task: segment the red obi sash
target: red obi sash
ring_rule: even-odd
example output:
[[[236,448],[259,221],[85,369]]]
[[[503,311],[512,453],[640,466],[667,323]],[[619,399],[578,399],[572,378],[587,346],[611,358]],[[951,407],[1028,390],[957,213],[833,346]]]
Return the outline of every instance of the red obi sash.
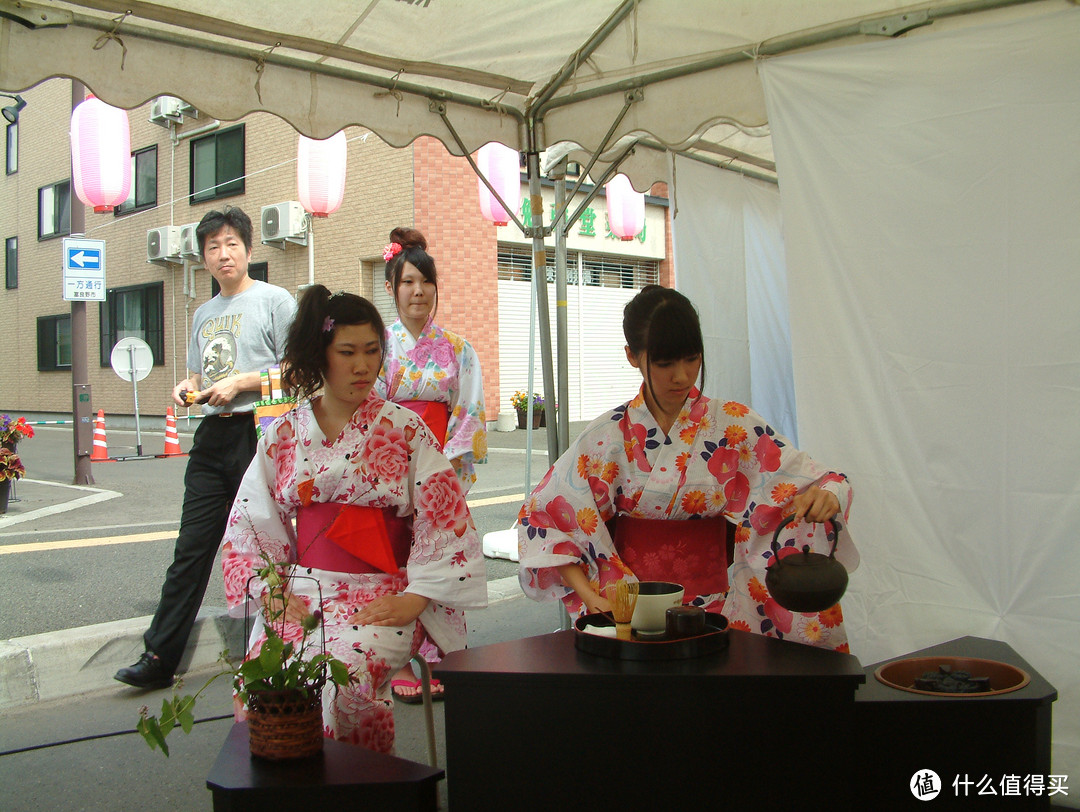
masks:
[[[435,436],[440,451],[446,442],[449,416],[449,409],[447,404],[435,401],[408,400],[399,402],[397,404],[413,411],[419,415]]]
[[[399,517],[390,509],[332,503],[313,503],[298,509],[296,525],[297,535],[298,565],[339,572],[354,573],[397,572],[407,561],[412,535],[411,519]]]
[[[614,543],[620,557],[640,581],[671,581],[681,584],[685,591],[684,601],[688,602],[695,596],[726,592],[728,588],[728,553],[725,541],[729,523],[721,516],[691,520],[648,519],[619,515],[615,521]]]

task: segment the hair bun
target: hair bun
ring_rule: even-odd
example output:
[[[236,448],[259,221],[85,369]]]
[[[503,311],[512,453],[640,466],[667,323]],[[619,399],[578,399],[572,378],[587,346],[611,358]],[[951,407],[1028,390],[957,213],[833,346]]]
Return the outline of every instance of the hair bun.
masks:
[[[408,249],[413,247],[417,247],[426,252],[427,246],[426,240],[421,232],[413,228],[401,227],[397,227],[390,233],[390,243],[396,242],[401,245],[403,249]]]

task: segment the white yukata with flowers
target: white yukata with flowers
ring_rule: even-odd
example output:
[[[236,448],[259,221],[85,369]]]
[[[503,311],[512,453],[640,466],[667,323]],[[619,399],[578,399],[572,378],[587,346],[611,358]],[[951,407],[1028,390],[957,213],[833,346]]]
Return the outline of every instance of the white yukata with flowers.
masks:
[[[399,319],[386,329],[387,350],[383,375],[377,381],[375,390],[379,396],[394,402],[413,401],[432,401],[447,404],[449,419],[445,438],[439,438],[443,453],[452,463],[466,494],[476,479],[474,464],[486,462],[487,450],[486,420],[480,363],[477,354],[467,340],[434,324],[430,316],[419,337],[415,339]]]
[[[721,403],[701,396],[693,389],[667,437],[661,430],[641,394],[592,422],[549,471],[520,510],[519,522],[520,581],[526,594],[536,600],[563,599],[572,615],[586,611],[575,593],[563,584],[556,567],[578,562],[597,592],[633,571],[620,558],[605,522],[618,515],[652,519],[686,519],[721,516],[736,525],[734,561],[730,564],[728,593],[684,596],[684,602],[725,614],[734,628],[847,652],[847,642],[839,604],[820,613],[793,613],[779,606],[765,588],[765,571],[773,556],[773,534],[781,519],[793,512],[791,502],[796,494],[815,484],[837,496],[843,518],[836,556],[851,571],[860,560],[845,527],[853,492],[844,475],[821,467],[774,430],[757,413],[736,402]],[[830,552],[823,526],[801,522],[797,528],[786,527],[779,538],[781,556],[810,544],[812,551]],[[696,565],[671,552],[671,580],[679,583],[681,571]]]
[[[443,652],[465,648],[466,633],[463,610],[487,605],[486,577],[481,545],[457,477],[426,427],[414,413],[370,393],[336,439],[325,438],[308,401],[273,422],[258,444],[256,454],[239,488],[224,537],[222,554],[227,603],[233,616],[244,616],[248,578],[264,565],[263,552],[272,560],[296,564],[297,540],[293,522],[301,505],[320,501],[395,510],[397,516],[413,517],[412,540],[406,565],[394,573],[345,573],[312,568],[291,567],[294,575],[315,577],[321,587],[325,650],[347,663],[357,682],[339,689],[329,683],[323,690],[323,718],[325,735],[382,752],[393,752],[394,733],[390,676],[407,663],[419,646],[422,629],[416,621],[403,627],[351,625],[346,622],[356,611],[378,597],[411,592],[432,599],[418,619]],[[296,577],[288,588],[316,611],[320,592],[310,580]],[[299,625],[288,623],[284,638],[298,640],[303,635]],[[268,588],[258,578],[251,584],[251,597],[258,599]],[[254,641],[248,656],[258,652],[266,635]],[[318,645],[308,647],[312,655],[318,652]]]

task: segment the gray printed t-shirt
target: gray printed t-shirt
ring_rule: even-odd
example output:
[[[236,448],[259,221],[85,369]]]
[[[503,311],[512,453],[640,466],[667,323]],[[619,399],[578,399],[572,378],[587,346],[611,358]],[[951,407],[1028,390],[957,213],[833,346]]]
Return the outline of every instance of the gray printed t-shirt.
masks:
[[[229,376],[266,369],[280,364],[288,331],[297,309],[293,296],[283,288],[253,279],[253,284],[242,292],[228,298],[218,294],[195,311],[187,355],[187,368],[191,371],[202,370],[201,390]],[[246,391],[239,394],[230,404],[215,407],[202,405],[203,415],[252,411],[252,404],[261,399],[260,391]]]

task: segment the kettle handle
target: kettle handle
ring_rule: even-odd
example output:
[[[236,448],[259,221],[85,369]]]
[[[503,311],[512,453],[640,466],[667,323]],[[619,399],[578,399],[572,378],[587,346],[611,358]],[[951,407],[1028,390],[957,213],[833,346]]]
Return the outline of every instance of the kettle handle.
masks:
[[[842,526],[839,520],[834,517],[822,523],[831,523],[834,528],[834,535],[829,555],[830,559],[834,557],[837,544]],[[791,514],[782,520],[777,527],[774,533],[773,540],[773,545],[779,545],[779,537],[782,529],[795,520],[795,515]]]

